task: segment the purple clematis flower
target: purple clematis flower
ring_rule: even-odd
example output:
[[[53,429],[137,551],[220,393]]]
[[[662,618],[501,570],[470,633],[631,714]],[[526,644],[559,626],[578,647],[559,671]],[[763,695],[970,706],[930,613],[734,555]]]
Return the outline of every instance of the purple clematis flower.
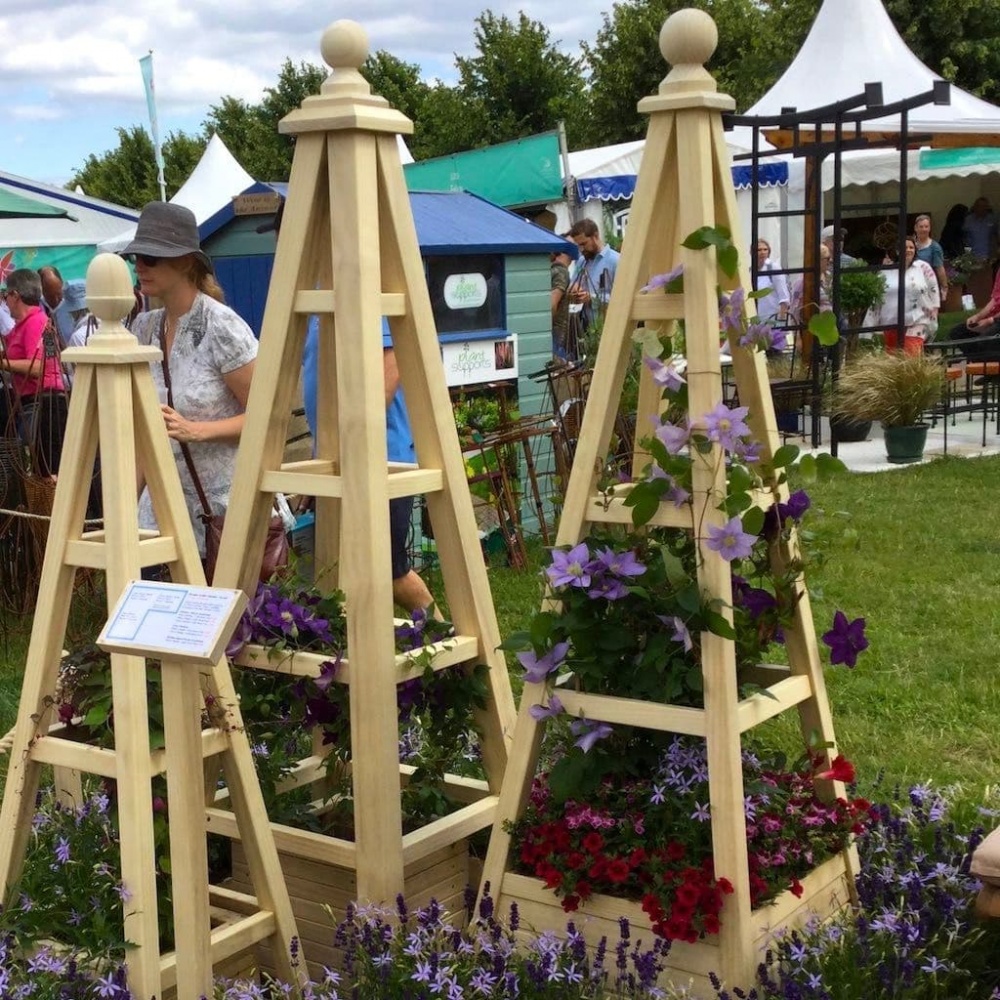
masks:
[[[708,525],[709,538],[706,543],[707,548],[718,553],[728,561],[750,557],[755,536],[743,531],[741,522],[739,517],[733,517],[724,526]]]
[[[740,448],[743,438],[750,434],[750,428],[744,421],[749,412],[748,407],[740,407],[730,408],[725,403],[721,402],[705,415],[705,428],[709,440],[719,443],[722,447],[730,451],[734,451]]]
[[[865,619],[859,617],[850,622],[844,613],[838,610],[835,614],[832,628],[822,636],[822,641],[831,649],[830,658],[831,664],[843,664],[852,668],[856,665],[858,654],[868,648],[869,642],[864,633],[865,627]]]
[[[682,263],[671,271],[651,277],[648,283],[639,290],[642,292],[648,292],[654,289],[662,287],[669,291],[680,291],[680,288],[672,288],[671,286],[682,278],[684,270]]]
[[[524,679],[526,683],[542,683],[561,666],[567,655],[569,648],[569,642],[561,642],[553,646],[551,650],[539,658],[533,650],[517,654],[518,660],[525,669]]]
[[[692,651],[693,645],[693,641],[689,630],[683,619],[677,616],[673,616],[663,619],[665,623],[673,627],[674,631],[671,637],[674,641],[680,642],[683,646],[686,652]]]
[[[799,490],[790,495],[786,503],[778,503],[778,510],[782,520],[790,518],[798,523],[811,505],[811,500],[808,494],[803,490]]]
[[[579,719],[570,724],[571,733],[579,738],[575,741],[575,745],[579,747],[587,754],[598,741],[611,735],[613,731],[609,724],[596,722],[586,719]]]
[[[602,575],[594,578],[593,584],[587,591],[587,595],[592,599],[604,599],[610,601],[620,600],[628,595],[628,589],[621,580],[610,576]]]
[[[660,358],[656,358],[649,355],[643,355],[643,363],[651,372],[655,383],[662,388],[672,392],[677,392],[685,384],[685,380],[678,372],[672,363],[665,363]]]
[[[553,588],[569,585],[585,588],[590,586],[591,580],[589,566],[591,560],[590,553],[585,543],[581,543],[567,552],[556,549],[552,549],[552,563],[545,571]]]
[[[595,572],[599,570],[608,571],[620,577],[632,577],[641,575],[646,572],[646,567],[638,561],[633,550],[619,553],[608,547],[604,547],[597,555],[595,561],[591,564],[590,569]]]
[[[744,313],[745,295],[743,288],[737,288],[728,296],[724,294],[720,297],[720,320],[723,331],[742,334]]]
[[[686,447],[689,441],[691,431],[690,422],[686,420],[681,424],[673,424],[669,423],[661,424],[655,431],[655,436],[662,442],[669,454],[677,455]]]
[[[564,707],[557,695],[553,691],[548,700],[548,704],[545,706],[538,704],[531,706],[528,711],[531,716],[537,721],[553,718],[565,711]]]

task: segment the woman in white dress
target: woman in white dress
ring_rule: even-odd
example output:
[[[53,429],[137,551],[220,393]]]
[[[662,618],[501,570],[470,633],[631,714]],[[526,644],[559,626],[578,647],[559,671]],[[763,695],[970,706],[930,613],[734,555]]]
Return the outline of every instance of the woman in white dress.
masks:
[[[937,330],[940,305],[940,294],[937,278],[932,267],[917,257],[915,240],[909,236],[905,242],[904,297],[904,310],[902,320],[905,335],[904,346],[908,352],[920,353],[923,343],[934,339]],[[866,325],[876,325],[891,329],[899,325],[898,307],[899,272],[894,265],[883,271],[886,279],[886,291],[882,305],[870,314],[871,323],[866,320]]]
[[[756,286],[757,291],[767,290],[767,294],[757,299],[757,315],[762,321],[784,325],[787,321],[791,298],[785,275],[771,273],[779,267],[770,257],[771,247],[765,239],[759,239],[757,243],[757,268],[758,272]]]

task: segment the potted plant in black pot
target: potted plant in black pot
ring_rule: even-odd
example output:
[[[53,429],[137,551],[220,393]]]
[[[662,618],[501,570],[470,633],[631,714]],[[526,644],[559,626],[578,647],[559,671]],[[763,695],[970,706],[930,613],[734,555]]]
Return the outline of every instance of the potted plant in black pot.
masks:
[[[920,461],[923,456],[928,426],[922,419],[924,413],[941,400],[945,382],[945,369],[940,361],[921,354],[888,353],[860,356],[847,363],[842,370],[833,397],[832,412],[856,420],[880,421],[884,429],[888,461],[896,465]]]

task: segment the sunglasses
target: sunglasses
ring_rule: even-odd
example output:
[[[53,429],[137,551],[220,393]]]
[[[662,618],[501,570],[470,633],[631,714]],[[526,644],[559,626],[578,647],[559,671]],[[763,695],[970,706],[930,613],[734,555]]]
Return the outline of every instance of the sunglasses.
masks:
[[[134,262],[141,262],[144,266],[151,267],[157,266],[163,258],[144,254],[129,254],[128,257]]]

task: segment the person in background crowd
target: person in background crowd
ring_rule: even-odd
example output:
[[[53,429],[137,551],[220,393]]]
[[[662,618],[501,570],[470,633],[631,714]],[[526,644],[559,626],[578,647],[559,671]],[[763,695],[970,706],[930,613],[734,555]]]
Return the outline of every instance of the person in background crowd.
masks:
[[[393,599],[396,604],[411,613],[423,610],[432,616],[436,615],[434,599],[425,582],[412,566],[407,548],[413,504],[413,496],[389,499],[389,521]],[[383,362],[387,440],[387,457],[390,462],[416,463],[416,455],[408,413],[400,383],[399,373],[388,324],[383,316],[382,325]],[[303,358],[302,380],[304,407],[308,425],[315,441],[317,432],[317,409],[319,346],[319,322],[314,315],[309,319]]]
[[[834,225],[827,225],[821,232],[821,240],[830,253],[832,262],[834,254],[839,254],[840,268],[850,268],[858,263],[857,259],[843,252],[844,242],[848,234],[846,230],[841,227],[838,235],[835,238]]]
[[[940,244],[946,259],[953,259],[961,255],[965,248],[965,239],[963,230],[965,219],[969,212],[969,207],[961,203],[955,203],[948,212],[940,238]]]
[[[6,337],[14,327],[15,323],[6,301],[7,290],[5,286],[0,292],[0,337]]]
[[[756,291],[769,290],[767,295],[757,299],[757,314],[762,320],[784,324],[787,320],[791,300],[786,275],[770,273],[779,267],[770,257],[771,251],[770,244],[764,239],[757,239],[757,274]]]
[[[569,314],[570,300],[568,295],[570,256],[564,252],[555,252],[550,257],[552,337],[552,350],[554,356],[563,360],[569,360],[576,356],[575,345],[569,345]]]
[[[953,327],[949,332],[949,340],[965,340],[969,338],[975,338],[980,341],[963,345],[963,352],[967,357],[976,361],[1000,361],[1000,344],[996,340],[1000,335],[1000,271],[993,284],[991,297],[984,306],[963,322]]]
[[[931,266],[937,279],[940,301],[944,301],[948,294],[949,284],[944,265],[944,254],[940,243],[931,238],[931,219],[929,215],[923,214],[917,216],[914,222],[914,233],[917,258]]]
[[[143,294],[160,299],[164,307],[138,314],[131,329],[140,344],[162,347],[165,361],[151,363],[152,379],[161,396],[163,418],[172,446],[200,555],[205,558],[205,531],[201,516],[203,507],[179,444],[186,443],[213,515],[224,514],[228,505],[238,443],[242,432],[258,346],[252,331],[241,317],[223,303],[223,293],[214,276],[211,259],[201,250],[195,214],[181,205],[151,201],[142,209],[134,238],[121,253],[132,256]],[[149,492],[143,489],[139,504],[139,527],[157,528]],[[165,372],[169,374],[172,394],[167,395]]]
[[[933,340],[937,331],[940,298],[936,275],[931,265],[917,256],[916,241],[912,236],[905,239],[904,302],[904,311],[902,323],[904,330],[904,350],[908,353],[920,353],[925,342]],[[898,327],[899,292],[899,273],[892,255],[886,258],[887,269],[883,271],[886,281],[886,291],[881,306],[870,311],[864,322],[865,326],[880,326],[890,329]]]
[[[4,341],[4,352],[0,360],[0,369],[10,372],[18,410],[18,431],[22,440],[29,449],[34,474],[42,476],[54,476],[58,471],[61,455],[67,408],[56,335],[41,304],[42,290],[39,275],[31,269],[16,269],[7,278],[7,305],[16,324]]]
[[[80,347],[85,345],[88,339],[90,328],[95,325],[90,322],[92,317],[86,302],[86,282],[82,279],[75,279],[65,284],[63,300],[67,307],[74,323],[73,331],[67,343],[67,347]]]
[[[60,273],[54,266],[48,265],[39,269],[38,274],[41,281],[44,308],[53,321],[60,340],[60,346],[65,347],[73,330],[73,323],[68,309],[63,301],[64,282]]]
[[[970,248],[974,254],[991,262],[996,255],[998,239],[998,226],[996,217],[987,198],[982,196],[976,199],[963,224],[964,245]]]
[[[829,246],[825,243],[821,243],[819,249],[820,274],[819,279],[819,300],[817,304],[819,312],[832,312],[832,255]],[[804,304],[804,295],[805,275],[798,277],[793,287],[789,312],[796,324],[803,323],[802,311]]]
[[[604,245],[597,224],[592,219],[583,219],[574,224],[565,236],[575,242],[582,255],[573,266],[569,291],[570,304],[570,315],[578,314],[582,321],[582,332],[592,330],[598,317],[609,300],[615,277],[620,254],[612,248]]]

